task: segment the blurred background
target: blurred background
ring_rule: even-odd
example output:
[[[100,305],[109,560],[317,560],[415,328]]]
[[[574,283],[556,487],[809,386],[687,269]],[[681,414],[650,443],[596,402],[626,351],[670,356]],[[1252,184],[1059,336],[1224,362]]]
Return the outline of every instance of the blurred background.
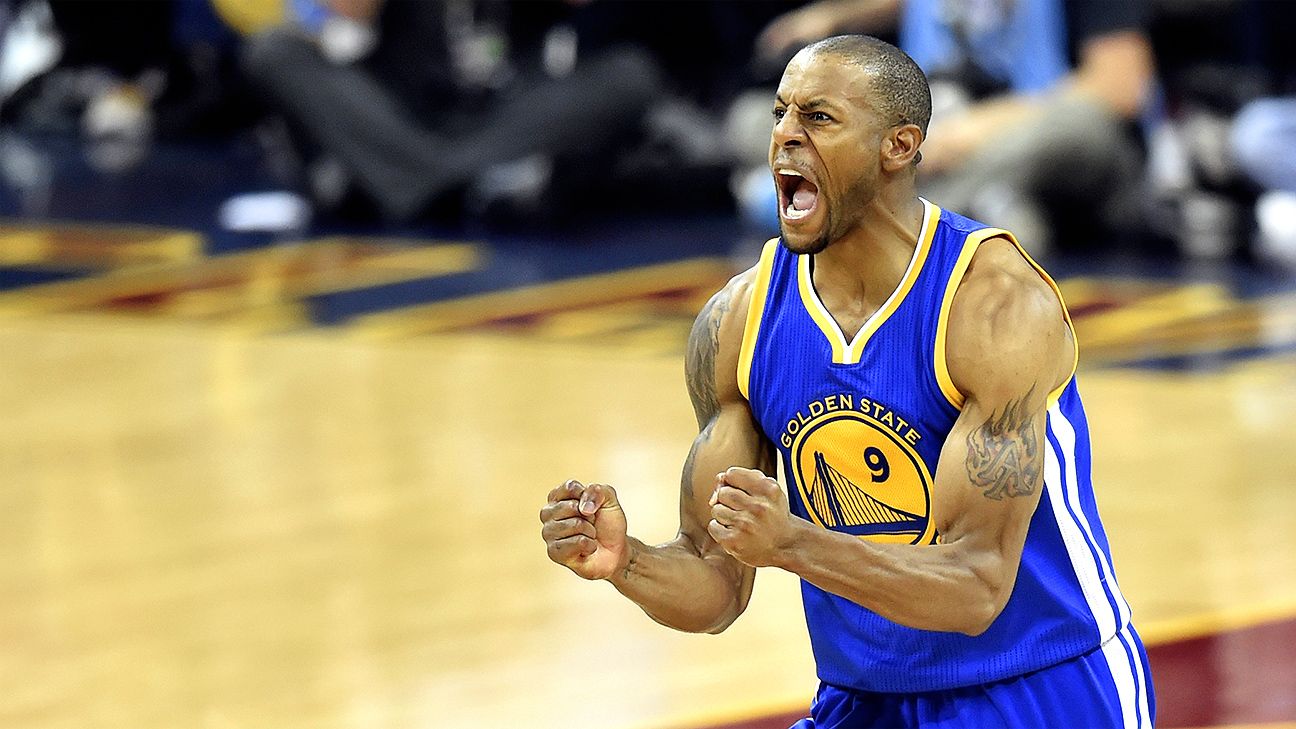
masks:
[[[635,535],[665,542],[677,526],[677,478],[694,429],[681,377],[684,342],[695,311],[777,232],[774,189],[766,164],[773,91],[786,61],[804,44],[835,33],[868,32],[901,45],[932,78],[934,110],[919,187],[935,204],[1011,229],[1058,279],[1077,322],[1084,391],[1094,430],[1095,482],[1124,588],[1151,649],[1162,727],[1296,726],[1296,261],[1296,4],[1287,0],[695,0],[450,0],[0,0],[0,473],[0,628],[0,727],[785,727],[804,711],[815,685],[795,579],[765,570],[748,614],[723,636],[680,636],[654,624],[604,585],[583,583],[546,560],[536,515],[548,490],[570,476],[618,485]]]

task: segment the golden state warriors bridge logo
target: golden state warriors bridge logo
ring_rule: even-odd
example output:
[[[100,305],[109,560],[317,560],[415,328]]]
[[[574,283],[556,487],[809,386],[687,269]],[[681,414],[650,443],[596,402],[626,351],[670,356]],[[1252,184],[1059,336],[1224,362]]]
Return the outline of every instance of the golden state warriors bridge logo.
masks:
[[[935,529],[931,517],[931,473],[913,447],[923,436],[887,406],[852,394],[833,394],[810,403],[787,422],[780,444],[790,453],[794,480],[802,504],[812,520],[820,526],[874,541],[893,543],[932,543]]]

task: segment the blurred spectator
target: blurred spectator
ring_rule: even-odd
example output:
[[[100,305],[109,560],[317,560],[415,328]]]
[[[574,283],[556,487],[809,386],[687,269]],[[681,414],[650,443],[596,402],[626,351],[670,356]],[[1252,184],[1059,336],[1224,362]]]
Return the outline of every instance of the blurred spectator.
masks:
[[[1234,121],[1231,134],[1233,146],[1243,171],[1253,180],[1265,188],[1296,192],[1296,96],[1257,99],[1245,106]]]
[[[287,22],[249,37],[243,58],[247,73],[286,120],[307,162],[308,183],[318,203],[335,204],[353,184],[390,220],[407,221],[464,192],[478,209],[488,208],[492,197],[537,193],[554,184],[554,172],[574,159],[603,161],[586,167],[582,184],[595,186],[607,154],[621,136],[632,133],[658,90],[658,73],[648,56],[622,47],[594,57],[573,59],[574,50],[553,53],[546,67],[513,68],[502,23],[483,32],[481,13],[509,6],[391,0],[333,0],[327,3],[293,0]]]
[[[3,121],[48,131],[80,130],[93,137],[115,136],[135,140],[147,139],[153,128],[152,102],[162,91],[169,51],[172,10],[171,3],[137,3],[115,0],[90,3],[71,0],[20,3],[20,15],[48,23],[46,40],[54,50],[48,56],[52,63],[32,74],[4,100]]]
[[[93,163],[113,170],[140,159],[154,136],[184,136],[227,132],[248,123],[247,103],[240,103],[238,84],[232,61],[232,36],[215,15],[208,0],[178,0],[142,3],[131,0],[29,0],[16,3],[15,20],[4,32],[6,42],[0,74],[0,93],[4,94],[0,118],[8,128],[34,132],[79,133],[94,143],[87,148]]]
[[[665,209],[684,211],[729,207],[734,199],[731,189],[735,169],[762,163],[768,151],[770,92],[763,87],[758,93],[750,91],[754,85],[769,86],[783,71],[752,61],[756,37],[764,26],[779,15],[802,4],[804,0],[766,0],[762,2],[735,2],[731,0],[634,0],[597,0],[579,5],[569,20],[583,54],[628,44],[645,49],[662,68],[664,80],[662,91],[643,117],[644,139],[636,148],[627,152],[619,166],[620,190],[623,197],[652,199]],[[755,115],[729,111],[735,105],[739,110],[760,109]],[[762,180],[768,186],[768,170]]]
[[[1296,3],[1261,0],[1198,0],[1188,3],[1160,3],[1151,31],[1165,90],[1163,117],[1151,132],[1149,150],[1150,191],[1157,202],[1152,220],[1156,230],[1174,240],[1183,254],[1195,258],[1220,258],[1247,251],[1241,246],[1252,242],[1251,253],[1264,260],[1296,263],[1296,197],[1283,186],[1290,183],[1296,152],[1296,103],[1296,45],[1291,44],[1290,31],[1296,21]]]
[[[1257,253],[1263,258],[1284,264],[1289,267],[1296,267],[1296,96],[1260,98],[1244,107],[1233,123],[1231,141],[1241,170],[1264,189],[1256,202]]]
[[[812,40],[839,32],[883,32],[897,27],[899,45],[915,59],[932,80],[933,119],[920,166],[922,192],[940,204],[1012,229],[1034,250],[1046,249],[1052,242],[1050,231],[1068,227],[1050,223],[1050,215],[1069,214],[1068,223],[1097,222],[1108,233],[1118,232],[1137,222],[1137,149],[1130,125],[1143,111],[1154,74],[1152,50],[1143,30],[1145,9],[1141,2],[1101,2],[1090,0],[982,0],[963,2],[940,0],[820,0],[774,21],[760,36],[760,50],[766,57],[781,57]]]

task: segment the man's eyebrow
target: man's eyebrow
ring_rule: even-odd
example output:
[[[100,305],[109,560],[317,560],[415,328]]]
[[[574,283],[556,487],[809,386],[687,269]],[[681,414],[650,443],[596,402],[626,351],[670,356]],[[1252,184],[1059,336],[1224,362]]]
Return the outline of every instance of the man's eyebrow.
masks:
[[[803,111],[811,111],[826,106],[834,106],[827,99],[821,98],[814,98],[798,106]],[[786,106],[791,105],[787,102],[781,96],[776,94],[776,103]]]

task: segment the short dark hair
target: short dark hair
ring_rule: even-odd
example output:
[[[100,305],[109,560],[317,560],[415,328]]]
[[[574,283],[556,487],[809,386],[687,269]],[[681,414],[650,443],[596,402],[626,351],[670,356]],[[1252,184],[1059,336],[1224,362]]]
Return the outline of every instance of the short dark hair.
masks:
[[[897,124],[915,123],[926,134],[931,115],[932,102],[930,89],[925,74],[912,58],[896,46],[871,36],[863,35],[840,35],[827,38],[808,45],[803,50],[813,53],[838,56],[858,65],[871,75],[876,93],[876,102],[883,113],[893,118]]]

